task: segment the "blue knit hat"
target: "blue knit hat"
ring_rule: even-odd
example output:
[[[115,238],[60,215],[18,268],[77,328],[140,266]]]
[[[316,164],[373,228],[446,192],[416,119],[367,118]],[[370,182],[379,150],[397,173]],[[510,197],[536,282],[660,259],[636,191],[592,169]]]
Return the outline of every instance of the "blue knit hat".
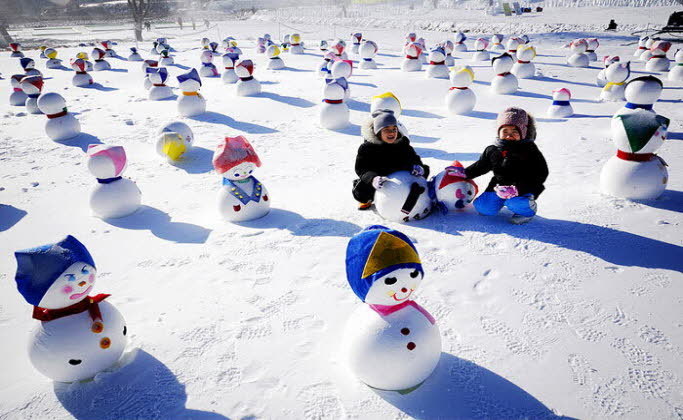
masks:
[[[419,256],[412,241],[401,232],[379,225],[374,225],[366,228],[351,238],[347,247],[346,258],[346,267],[347,279],[353,291],[363,302],[372,285],[376,280],[398,269],[405,268],[413,268],[424,274]]]
[[[95,267],[92,257],[84,245],[75,238],[70,235],[58,243],[45,245],[34,248],[14,252],[17,260],[17,272],[15,278],[18,290],[29,304],[37,306],[51,286],[68,267],[77,262],[81,262]]]

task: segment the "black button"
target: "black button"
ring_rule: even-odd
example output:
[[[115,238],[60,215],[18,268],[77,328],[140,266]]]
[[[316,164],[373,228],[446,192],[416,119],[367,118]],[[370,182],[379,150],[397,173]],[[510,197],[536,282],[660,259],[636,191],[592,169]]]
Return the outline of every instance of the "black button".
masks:
[[[402,327],[401,332],[404,335],[408,335],[410,334],[410,330],[407,328],[403,328]]]

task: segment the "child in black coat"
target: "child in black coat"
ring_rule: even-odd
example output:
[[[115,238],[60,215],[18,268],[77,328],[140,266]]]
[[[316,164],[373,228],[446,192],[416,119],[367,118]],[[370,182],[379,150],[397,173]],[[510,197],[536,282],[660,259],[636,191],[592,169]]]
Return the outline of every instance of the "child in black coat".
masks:
[[[493,176],[485,191],[473,203],[479,213],[485,215],[495,215],[505,206],[514,213],[511,221],[518,224],[528,222],[536,213],[536,200],[544,189],[544,183],[548,175],[548,167],[542,154],[534,142],[536,137],[535,121],[532,116],[521,108],[511,107],[499,114],[497,119],[498,133],[495,144],[487,147],[477,162],[464,169],[464,177],[471,179],[493,171]]]
[[[362,127],[363,142],[358,150],[355,166],[355,171],[359,178],[353,181],[353,196],[359,203],[359,210],[365,210],[371,207],[376,189],[382,188],[387,176],[398,171],[410,171],[413,175],[427,178],[429,174],[429,167],[425,165],[412,147],[408,138],[401,133],[398,128],[398,122],[391,110],[377,110],[372,114],[372,118]]]

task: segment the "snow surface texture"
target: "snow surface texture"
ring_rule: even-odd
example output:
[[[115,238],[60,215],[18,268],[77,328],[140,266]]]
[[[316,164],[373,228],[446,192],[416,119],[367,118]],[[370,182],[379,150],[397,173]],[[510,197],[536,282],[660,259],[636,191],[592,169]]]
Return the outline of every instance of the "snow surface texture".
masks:
[[[610,117],[623,103],[600,103],[595,79],[600,68],[577,69],[566,66],[564,45],[577,34],[530,35],[538,50],[536,79],[520,80],[520,92],[502,97],[489,92],[492,68],[474,64],[477,105],[469,116],[450,116],[443,104],[451,82],[399,71],[404,30],[355,29],[379,43],[378,70],[353,70],[350,128],[328,132],[317,125],[322,85],[314,70],[321,59],[317,49],[286,58],[288,69],[268,72],[264,56],[254,54],[254,38],[266,32],[278,35],[274,24],[252,21],[222,23],[212,39],[235,36],[248,57],[254,59],[263,94],[240,98],[218,78],[204,79],[201,91],[207,100],[207,114],[183,119],[195,133],[194,147],[173,166],[156,154],[153,132],[177,115],[175,101],[147,101],[140,64],[110,58],[114,70],[97,73],[98,86],[87,90],[70,86],[71,71],[47,70],[44,92],[58,91],[81,122],[83,134],[72,140],[56,144],[43,133],[46,118],[7,104],[9,82],[3,79],[0,103],[0,326],[0,419],[257,418],[328,419],[477,418],[680,418],[683,412],[681,355],[683,343],[681,234],[683,137],[682,86],[667,81],[656,111],[672,119],[669,138],[658,153],[671,164],[668,189],[659,200],[642,204],[599,194],[599,170],[616,151],[610,137]],[[551,170],[536,218],[525,226],[510,225],[508,213],[493,217],[478,216],[473,209],[401,225],[384,221],[372,211],[358,212],[350,191],[361,123],[367,118],[371,96],[392,90],[405,106],[400,120],[410,129],[413,146],[436,173],[456,159],[467,165],[493,140],[495,115],[506,106],[519,105],[538,116],[538,142]],[[435,372],[420,389],[406,395],[372,391],[352,377],[339,354],[339,340],[349,315],[360,303],[345,280],[344,253],[349,238],[364,226],[380,223],[400,229],[415,240],[427,275],[416,298],[436,319],[442,335],[443,355]],[[98,376],[95,381],[71,385],[53,384],[31,368],[25,345],[35,321],[14,285],[15,250],[59,240],[72,233],[88,247],[97,264],[99,279],[95,293],[113,293],[109,300],[125,316],[134,350],[120,370]],[[224,136],[246,135],[263,162],[257,176],[271,191],[273,209],[267,217],[239,225],[221,222],[213,206],[221,177],[212,171],[211,155]],[[90,216],[88,193],[96,181],[86,169],[85,147],[98,142],[124,145],[130,161],[125,175],[138,182],[144,207],[131,217],[107,221]],[[177,49],[169,80],[199,63],[199,37],[179,33],[168,41]],[[544,118],[554,88],[569,87],[576,115],[568,119]],[[635,46],[620,46],[636,39],[626,34],[594,34],[602,39],[599,53],[630,57]],[[332,35],[330,27],[308,25],[297,29],[309,47]],[[0,70],[5,78],[19,70],[18,62],[0,53]],[[60,48],[63,60],[90,48]],[[431,46],[446,34],[420,32]],[[124,57],[133,42],[121,42],[113,48]],[[456,64],[470,63],[470,52],[456,54]],[[28,50],[42,72],[45,67],[36,50]],[[634,76],[642,75],[643,63],[633,63]],[[122,33],[102,32],[102,38],[118,38]],[[145,59],[152,43],[139,45]],[[587,11],[571,10],[577,22]],[[481,191],[488,181],[487,176],[477,179]]]

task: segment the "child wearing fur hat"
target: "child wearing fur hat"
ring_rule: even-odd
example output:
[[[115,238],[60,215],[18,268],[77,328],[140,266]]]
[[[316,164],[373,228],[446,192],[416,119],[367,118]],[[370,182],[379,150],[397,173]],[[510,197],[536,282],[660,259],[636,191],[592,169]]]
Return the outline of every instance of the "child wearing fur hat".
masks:
[[[429,167],[425,165],[412,147],[408,138],[400,132],[398,127],[399,123],[391,110],[382,109],[372,113],[372,118],[368,120],[361,130],[364,141],[359,148],[355,164],[355,171],[359,178],[353,181],[353,196],[359,203],[359,210],[365,210],[371,207],[374,196],[376,190],[382,188],[387,176],[398,171],[410,171],[413,175],[427,178],[429,174]]]
[[[493,171],[493,176],[486,190],[473,203],[477,211],[483,215],[496,215],[504,206],[513,212],[512,222],[518,224],[528,222],[536,213],[536,200],[544,189],[544,183],[548,175],[548,168],[543,155],[535,143],[536,131],[534,118],[523,109],[515,107],[510,107],[501,112],[497,118],[498,131],[495,143],[487,147],[481,155],[478,161],[469,166],[461,174],[464,178],[471,179]]]

